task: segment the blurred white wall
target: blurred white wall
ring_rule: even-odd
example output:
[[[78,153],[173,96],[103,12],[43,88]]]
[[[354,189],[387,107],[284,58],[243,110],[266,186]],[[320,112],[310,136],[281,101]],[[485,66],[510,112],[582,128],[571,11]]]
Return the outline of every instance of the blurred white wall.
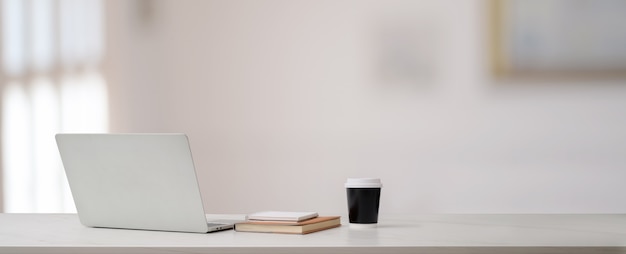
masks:
[[[384,183],[381,213],[427,212],[459,213],[472,212],[497,213],[555,212],[582,213],[626,212],[626,155],[626,87],[623,81],[594,81],[590,80],[497,82],[490,80],[488,73],[487,6],[483,1],[274,1],[140,1],[107,1],[107,78],[109,85],[111,131],[116,132],[185,132],[190,136],[201,187],[208,213],[244,213],[262,210],[312,210],[331,213],[345,213],[346,205],[343,183],[346,177],[381,177]]]

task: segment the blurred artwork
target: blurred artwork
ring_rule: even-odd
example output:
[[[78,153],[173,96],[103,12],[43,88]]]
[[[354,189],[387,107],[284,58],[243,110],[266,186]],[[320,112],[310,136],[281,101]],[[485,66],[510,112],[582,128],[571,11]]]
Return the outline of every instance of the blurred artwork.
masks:
[[[626,78],[626,1],[620,0],[492,0],[491,4],[492,12],[492,58],[494,74],[501,77],[525,77],[606,78]]]

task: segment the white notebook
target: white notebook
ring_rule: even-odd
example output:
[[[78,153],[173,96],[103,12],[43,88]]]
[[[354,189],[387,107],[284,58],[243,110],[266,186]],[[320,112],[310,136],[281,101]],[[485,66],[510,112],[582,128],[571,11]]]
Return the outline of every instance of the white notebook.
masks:
[[[247,215],[246,220],[254,220],[275,221],[301,221],[317,217],[319,215],[315,212],[298,212],[276,211],[265,211],[261,212],[254,213]]]

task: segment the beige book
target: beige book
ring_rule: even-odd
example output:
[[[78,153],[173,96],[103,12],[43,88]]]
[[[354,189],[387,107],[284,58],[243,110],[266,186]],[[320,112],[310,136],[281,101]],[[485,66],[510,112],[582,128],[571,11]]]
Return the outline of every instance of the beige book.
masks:
[[[298,222],[274,221],[248,221],[235,224],[235,230],[239,232],[248,232],[271,233],[301,234],[306,234],[332,228],[337,227],[341,225],[340,216],[321,216],[315,218]]]

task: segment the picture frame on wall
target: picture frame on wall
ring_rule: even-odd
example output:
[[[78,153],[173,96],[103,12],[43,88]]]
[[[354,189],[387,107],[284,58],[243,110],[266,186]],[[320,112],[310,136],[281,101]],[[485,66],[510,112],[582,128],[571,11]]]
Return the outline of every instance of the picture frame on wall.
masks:
[[[521,78],[626,78],[626,1],[620,0],[491,0],[489,6],[491,13],[491,58],[492,72],[496,77]]]

